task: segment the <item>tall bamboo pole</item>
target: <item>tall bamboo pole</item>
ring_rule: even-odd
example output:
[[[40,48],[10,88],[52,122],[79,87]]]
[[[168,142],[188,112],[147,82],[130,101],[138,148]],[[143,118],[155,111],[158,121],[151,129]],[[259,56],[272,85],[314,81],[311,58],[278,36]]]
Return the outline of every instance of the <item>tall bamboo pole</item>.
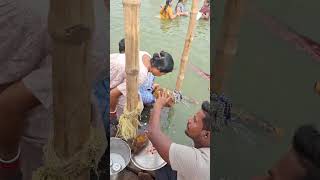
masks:
[[[212,63],[214,71],[214,75],[215,77],[213,83],[213,91],[218,94],[222,93],[224,89],[225,81],[227,78],[230,67],[235,56],[237,52],[238,38],[240,30],[240,20],[243,13],[243,9],[245,0],[227,0],[226,2],[223,20],[221,29],[220,33],[220,38],[217,43],[216,50],[216,55],[214,59],[214,63]]]
[[[189,23],[188,29],[186,37],[183,51],[180,63],[179,73],[177,78],[175,91],[181,91],[182,85],[182,83],[184,79],[185,70],[187,66],[189,55],[191,45],[194,35],[194,30],[196,23],[196,17],[198,12],[198,8],[199,0],[193,0],[192,3],[191,13]]]
[[[138,86],[139,64],[139,34],[140,28],[139,30],[140,20],[140,8],[141,0],[123,0],[123,6],[125,25],[125,42],[126,52],[125,50],[126,61],[125,72],[126,70],[127,100],[127,110],[130,112],[134,110],[137,106],[139,101],[138,96]]]
[[[49,19],[48,20],[49,32],[53,39],[53,97],[54,119],[54,137],[53,141],[55,151],[60,158],[67,159],[80,150],[81,147],[89,138],[91,110],[90,98],[90,87],[88,69],[88,54],[91,35],[93,30],[94,23],[93,0],[51,0],[50,5]],[[74,180],[89,180],[89,170],[87,170]]]

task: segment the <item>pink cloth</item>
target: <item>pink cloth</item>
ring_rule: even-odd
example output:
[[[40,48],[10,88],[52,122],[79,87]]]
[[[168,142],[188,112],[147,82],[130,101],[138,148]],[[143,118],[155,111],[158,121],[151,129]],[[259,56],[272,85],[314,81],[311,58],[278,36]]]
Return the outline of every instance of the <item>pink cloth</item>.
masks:
[[[206,15],[206,14],[210,14],[210,6],[207,6],[206,5],[202,6],[202,8],[200,10],[200,12]]]

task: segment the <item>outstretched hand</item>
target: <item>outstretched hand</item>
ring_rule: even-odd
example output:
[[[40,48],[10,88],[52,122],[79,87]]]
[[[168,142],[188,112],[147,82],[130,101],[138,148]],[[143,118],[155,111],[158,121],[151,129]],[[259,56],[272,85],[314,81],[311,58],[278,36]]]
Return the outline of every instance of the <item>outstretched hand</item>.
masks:
[[[165,92],[161,91],[160,90],[159,95],[155,103],[155,107],[161,108],[166,107],[172,107],[173,105],[173,98],[168,94]]]

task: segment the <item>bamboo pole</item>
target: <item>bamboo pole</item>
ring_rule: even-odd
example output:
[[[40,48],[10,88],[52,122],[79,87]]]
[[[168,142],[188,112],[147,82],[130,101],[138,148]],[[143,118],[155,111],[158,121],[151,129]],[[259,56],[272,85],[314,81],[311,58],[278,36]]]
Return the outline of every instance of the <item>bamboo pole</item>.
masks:
[[[191,45],[194,35],[194,30],[196,23],[196,17],[198,12],[198,8],[199,0],[193,0],[192,3],[191,14],[190,16],[188,29],[186,37],[183,51],[180,63],[179,73],[177,78],[175,90],[179,92],[180,90],[181,92],[182,84],[182,83],[184,79],[185,70],[187,66],[189,55]]]
[[[140,14],[140,8],[141,0],[123,0],[123,6],[125,25],[125,42],[126,52],[125,50],[126,61],[125,72],[126,70],[127,100],[127,110],[130,112],[135,110],[137,106],[139,101],[138,92],[138,86],[139,64],[139,33],[140,29],[139,28],[140,22],[139,18]]]
[[[88,140],[89,136],[91,115],[90,92],[89,74],[87,65],[88,61],[88,54],[91,35],[94,25],[93,0],[51,0],[50,5],[50,9],[48,22],[49,32],[52,37],[53,41],[53,91],[54,125],[54,135],[53,142],[55,151],[60,158],[68,159],[75,153],[79,151],[82,145]],[[89,170],[81,173],[77,180],[89,180]]]
[[[240,20],[243,13],[243,9],[245,0],[227,0],[226,2],[223,20],[220,34],[220,38],[217,43],[216,50],[216,55],[214,59],[214,63],[212,63],[215,77],[213,84],[213,88],[211,88],[215,93],[220,94],[224,91],[225,81],[227,78],[229,69],[235,56],[237,52],[238,38],[240,30]]]

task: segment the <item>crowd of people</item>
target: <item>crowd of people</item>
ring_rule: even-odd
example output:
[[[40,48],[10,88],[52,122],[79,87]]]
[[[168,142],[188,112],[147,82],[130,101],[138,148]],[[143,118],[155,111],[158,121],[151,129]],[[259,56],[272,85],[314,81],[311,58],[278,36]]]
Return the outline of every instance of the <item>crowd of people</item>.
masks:
[[[160,18],[164,20],[172,20],[180,16],[189,16],[190,11],[187,11],[185,3],[186,3],[186,0],[178,0],[177,4],[176,5],[174,9],[173,7],[174,1],[172,0],[166,0],[166,2],[164,6],[161,5],[160,8]],[[204,0],[201,8],[198,13],[200,16],[198,17],[202,19],[209,20],[210,18],[210,4],[209,0]]]

